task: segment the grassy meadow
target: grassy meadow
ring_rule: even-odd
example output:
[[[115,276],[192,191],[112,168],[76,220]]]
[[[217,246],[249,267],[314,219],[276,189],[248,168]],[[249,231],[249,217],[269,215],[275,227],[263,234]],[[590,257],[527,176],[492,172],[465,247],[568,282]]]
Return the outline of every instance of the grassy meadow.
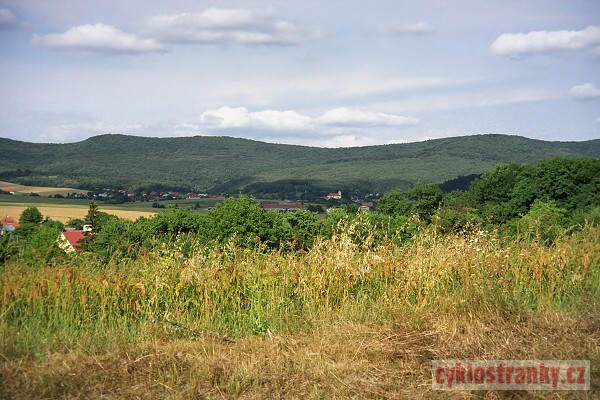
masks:
[[[83,252],[54,265],[34,266],[16,261],[3,266],[0,279],[0,397],[5,398],[368,398],[598,398],[600,394],[600,228],[590,226],[545,245],[529,238],[508,239],[477,230],[468,233],[437,235],[433,229],[423,229],[412,241],[400,245],[386,242],[374,247],[368,239],[358,244],[345,232],[318,241],[307,251],[287,252],[276,250],[253,251],[236,246],[234,242],[216,247],[194,246],[185,258],[179,245],[151,251],[135,259],[114,259],[106,266]],[[590,359],[592,375],[592,392],[434,392],[431,388],[431,363],[435,359]]]

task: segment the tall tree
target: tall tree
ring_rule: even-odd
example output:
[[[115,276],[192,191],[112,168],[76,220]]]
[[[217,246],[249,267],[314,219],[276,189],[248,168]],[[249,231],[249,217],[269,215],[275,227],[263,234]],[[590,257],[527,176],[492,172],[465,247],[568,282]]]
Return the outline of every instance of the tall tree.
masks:
[[[18,222],[22,225],[29,224],[38,225],[43,221],[43,216],[37,207],[27,207],[22,213]]]

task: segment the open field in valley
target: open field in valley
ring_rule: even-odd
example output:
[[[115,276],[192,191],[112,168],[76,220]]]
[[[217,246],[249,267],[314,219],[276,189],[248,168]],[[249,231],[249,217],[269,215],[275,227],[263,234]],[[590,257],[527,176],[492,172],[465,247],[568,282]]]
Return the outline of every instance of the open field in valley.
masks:
[[[88,210],[88,205],[82,205],[57,204],[35,203],[10,203],[0,202],[0,216],[4,217],[9,215],[16,219],[18,219],[22,212],[28,207],[33,206],[37,207],[44,217],[48,217],[53,220],[59,221],[64,223],[73,218],[84,218]],[[114,207],[113,209],[99,203],[99,210],[122,218],[134,220],[140,217],[149,217],[155,214],[155,212],[147,211],[141,211]]]
[[[42,187],[44,186],[30,186],[22,185],[10,182],[0,181],[0,190],[9,191],[13,191],[16,193],[24,193],[22,194],[36,193],[43,196],[48,196],[58,194],[63,195],[67,195],[67,193],[86,193],[86,191],[80,189],[68,188]]]

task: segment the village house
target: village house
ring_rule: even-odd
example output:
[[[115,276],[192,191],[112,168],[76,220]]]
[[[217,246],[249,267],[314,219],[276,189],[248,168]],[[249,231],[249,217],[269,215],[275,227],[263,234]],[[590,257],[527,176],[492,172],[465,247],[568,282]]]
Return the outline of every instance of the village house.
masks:
[[[334,199],[335,200],[340,200],[342,197],[342,193],[340,189],[338,192],[334,192],[330,193],[325,196],[325,199],[328,200]]]
[[[90,234],[92,230],[90,225],[84,225],[82,230],[79,230],[71,228],[66,228],[66,230],[62,232],[59,241],[59,247],[68,253],[78,252],[83,251],[81,247],[85,238]]]
[[[14,231],[17,227],[21,226],[20,225],[17,220],[8,215],[6,215],[6,217],[1,220],[0,221],[0,230],[2,233],[6,231]]]
[[[372,202],[362,202],[359,208],[362,211],[370,211],[373,209],[374,205],[374,203]]]

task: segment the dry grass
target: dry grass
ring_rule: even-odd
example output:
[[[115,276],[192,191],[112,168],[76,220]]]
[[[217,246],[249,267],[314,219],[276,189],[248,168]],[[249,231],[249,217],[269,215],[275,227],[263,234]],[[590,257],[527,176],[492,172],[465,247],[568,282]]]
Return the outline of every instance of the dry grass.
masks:
[[[368,241],[357,245],[345,234],[318,242],[307,253],[257,252],[237,248],[231,244],[222,248],[196,248],[188,259],[175,247],[144,255],[140,260],[113,260],[107,267],[80,254],[64,265],[38,268],[17,263],[6,266],[0,275],[0,354],[4,360],[0,367],[0,397],[19,398],[331,398],[599,398],[600,376],[600,259],[599,228],[587,228],[548,247],[532,241],[500,242],[495,236],[480,232],[464,235],[437,236],[426,230],[407,246],[383,245],[373,250]],[[433,359],[591,359],[592,392],[432,392],[430,364]]]
[[[56,194],[65,195],[68,193],[85,193],[87,192],[80,189],[68,188],[42,187],[43,186],[30,186],[22,185],[10,182],[0,181],[0,189],[7,191],[13,191],[17,193],[25,193],[23,194],[36,193],[45,196],[53,195]]]
[[[421,317],[419,323],[403,318],[382,326],[351,323],[318,325],[312,332],[263,338],[255,337],[226,341],[213,336],[200,337],[193,340],[149,341],[100,354],[87,353],[84,349],[68,354],[51,354],[46,361],[6,361],[0,365],[0,378],[4,383],[0,395],[16,399],[57,398],[151,399],[290,398],[422,399],[437,398],[537,398],[542,399],[599,398],[600,333],[597,320],[553,312],[522,314],[519,324],[495,314],[474,317],[463,313],[456,315],[439,315],[433,312]],[[570,359],[592,359],[592,392],[434,392],[431,388],[431,359]]]
[[[54,220],[65,223],[72,218],[84,218],[88,210],[88,206],[54,204],[34,203],[21,204],[5,203],[0,203],[0,216],[4,216],[9,215],[16,219],[18,219],[22,212],[28,207],[32,206],[37,207],[44,217],[48,217]],[[134,220],[142,216],[147,217],[153,216],[155,212],[150,212],[130,210],[114,208],[110,208],[100,205],[98,210],[115,215],[121,218]]]

